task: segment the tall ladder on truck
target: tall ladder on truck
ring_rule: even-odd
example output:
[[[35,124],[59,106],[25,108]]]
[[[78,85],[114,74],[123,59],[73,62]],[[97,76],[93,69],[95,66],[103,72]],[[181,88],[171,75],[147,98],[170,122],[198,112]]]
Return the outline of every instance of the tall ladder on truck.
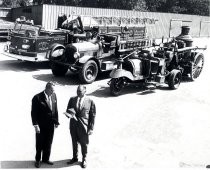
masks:
[[[147,26],[148,24],[152,24],[154,25],[157,20],[152,18],[143,18],[132,16],[134,17],[116,17],[118,16],[112,17],[102,16],[93,17],[93,19],[99,24],[98,28],[98,32],[101,33],[105,33],[116,34],[120,35],[120,39],[121,39],[120,43],[120,47],[119,52],[120,50],[123,54],[126,51],[132,51],[137,48],[146,47],[151,46],[151,41],[147,35]]]
[[[81,20],[83,24],[84,28],[84,30],[87,30],[94,31],[100,34],[108,33],[109,34],[115,34],[120,35],[120,47],[119,52],[120,50],[123,54],[125,51],[131,51],[137,48],[142,47],[150,46],[151,45],[151,41],[147,36],[147,27],[145,27],[149,24],[154,24],[158,20],[151,18],[142,18],[133,16],[131,17],[125,17],[117,16],[113,17],[109,16],[95,16],[81,15]],[[76,18],[79,15],[72,15],[72,19]]]

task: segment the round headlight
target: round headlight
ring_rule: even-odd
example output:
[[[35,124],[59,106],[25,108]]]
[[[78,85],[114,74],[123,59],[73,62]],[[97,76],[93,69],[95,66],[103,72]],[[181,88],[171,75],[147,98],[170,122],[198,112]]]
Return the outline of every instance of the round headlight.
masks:
[[[55,57],[62,56],[64,52],[64,49],[58,49],[54,51],[53,51],[51,55],[53,57]]]
[[[60,56],[64,54],[64,49],[59,49],[58,52],[59,57]]]
[[[6,44],[8,46],[12,45],[11,44],[11,41],[7,41]]]
[[[23,44],[22,47],[22,49],[29,49],[30,45]]]

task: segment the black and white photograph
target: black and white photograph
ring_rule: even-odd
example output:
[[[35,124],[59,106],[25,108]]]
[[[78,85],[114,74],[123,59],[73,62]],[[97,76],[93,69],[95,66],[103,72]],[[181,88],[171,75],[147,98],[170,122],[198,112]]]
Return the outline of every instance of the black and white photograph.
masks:
[[[210,169],[210,4],[210,0],[0,0],[0,169],[68,169],[77,170],[84,169],[125,170],[167,169],[171,170],[196,169]]]

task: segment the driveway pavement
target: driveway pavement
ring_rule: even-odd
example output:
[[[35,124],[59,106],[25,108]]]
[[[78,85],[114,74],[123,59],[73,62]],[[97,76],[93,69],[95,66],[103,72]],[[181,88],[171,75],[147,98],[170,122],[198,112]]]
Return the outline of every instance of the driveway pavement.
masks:
[[[87,95],[95,101],[97,109],[96,122],[94,132],[90,138],[90,142],[88,156],[88,165],[87,169],[144,169],[181,169],[185,168],[204,169],[210,162],[210,54],[209,48],[205,53],[205,65],[201,76],[194,82],[183,80],[178,90],[169,90],[167,86],[162,86],[152,91],[146,91],[138,87],[130,87],[126,88],[121,96],[117,97],[110,96],[108,82],[109,78],[108,74],[100,75],[98,79],[92,84],[87,85]],[[30,113],[32,96],[44,89],[46,82],[51,80],[56,82],[56,90],[58,98],[58,106],[60,122],[60,126],[55,132],[54,139],[52,147],[51,160],[55,162],[54,166],[43,165],[41,168],[54,169],[60,168],[82,169],[78,164],[70,167],[65,164],[72,155],[71,140],[68,127],[70,121],[63,115],[70,97],[76,95],[76,89],[79,81],[77,76],[69,73],[64,77],[58,78],[53,76],[47,63],[29,63],[19,61],[0,55],[0,152],[1,168],[12,169],[30,169],[34,168],[35,143],[35,132],[31,122],[31,118]],[[203,38],[194,40],[195,45],[203,46],[207,44],[210,49],[210,39]],[[0,50],[3,50],[3,44],[0,44]]]

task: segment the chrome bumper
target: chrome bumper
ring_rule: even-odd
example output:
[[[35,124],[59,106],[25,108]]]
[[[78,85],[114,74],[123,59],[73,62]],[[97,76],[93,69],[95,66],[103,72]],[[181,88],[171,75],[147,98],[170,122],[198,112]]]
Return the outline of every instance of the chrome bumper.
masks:
[[[2,54],[9,57],[24,61],[37,62],[49,61],[46,57],[46,52],[44,53],[37,53],[37,56],[36,57],[26,56],[15,54],[10,53],[6,51],[1,53]]]

